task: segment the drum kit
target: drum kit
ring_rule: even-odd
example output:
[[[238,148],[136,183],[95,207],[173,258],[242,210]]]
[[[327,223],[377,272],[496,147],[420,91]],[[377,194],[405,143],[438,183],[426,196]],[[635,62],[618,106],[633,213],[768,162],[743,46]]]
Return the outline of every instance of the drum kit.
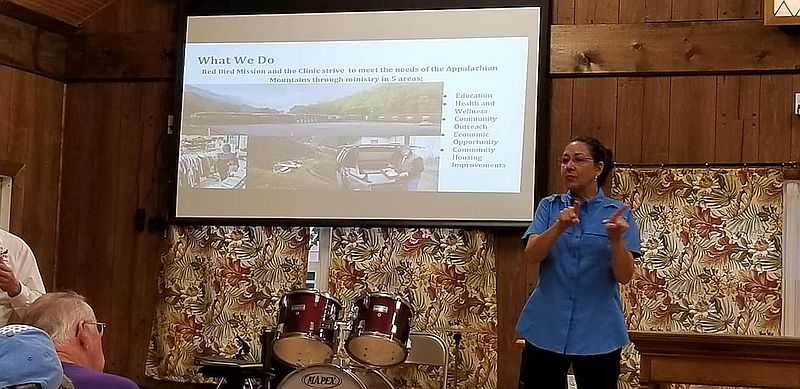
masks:
[[[409,336],[414,309],[408,301],[397,295],[381,292],[367,293],[356,300],[349,314],[345,316],[341,302],[327,293],[312,289],[299,289],[285,294],[280,301],[278,322],[272,348],[273,355],[284,363],[297,368],[280,382],[278,389],[334,388],[339,389],[395,389],[379,369],[397,365],[405,361],[411,346]],[[343,345],[353,362],[344,363],[338,356]]]
[[[277,385],[276,389],[395,389],[380,369],[398,365],[405,361],[411,348],[410,332],[414,309],[407,300],[398,295],[382,292],[366,293],[355,301],[351,310],[345,316],[342,303],[329,294],[315,289],[297,289],[284,294],[279,301],[278,319],[273,338],[264,345],[263,368],[269,368],[271,356],[293,369]],[[260,386],[265,389],[271,387],[271,381]],[[346,352],[350,359],[340,358]]]

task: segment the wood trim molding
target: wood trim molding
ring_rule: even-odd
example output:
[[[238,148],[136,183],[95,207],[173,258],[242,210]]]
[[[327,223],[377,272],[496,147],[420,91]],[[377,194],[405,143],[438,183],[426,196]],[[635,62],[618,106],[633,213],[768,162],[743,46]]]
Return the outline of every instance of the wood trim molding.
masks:
[[[800,338],[795,337],[738,335],[720,334],[661,332],[629,331],[630,340],[641,354],[678,355],[700,355],[711,358],[722,357],[764,359],[771,359],[800,362]]]
[[[793,168],[791,169],[785,169],[783,172],[783,179],[786,180],[800,180],[800,168]]]
[[[764,18],[764,26],[781,26],[800,25],[800,16],[774,16],[774,9],[775,11],[774,5],[776,0],[764,0],[764,8],[763,12]]]
[[[0,175],[11,177],[13,180],[19,174],[24,167],[24,164],[19,163],[5,160],[0,160]]]
[[[800,337],[732,335],[692,333],[649,332],[629,331],[630,338],[641,357],[639,385],[643,388],[657,389],[669,387],[669,383],[699,384],[744,387],[785,388],[800,388]]]

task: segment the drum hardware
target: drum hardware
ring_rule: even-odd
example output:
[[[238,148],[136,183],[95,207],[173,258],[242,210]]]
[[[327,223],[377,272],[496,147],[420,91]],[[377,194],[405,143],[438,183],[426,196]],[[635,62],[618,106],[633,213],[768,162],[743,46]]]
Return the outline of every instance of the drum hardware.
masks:
[[[342,341],[351,330],[351,323],[343,320],[335,321],[334,325],[337,336],[337,347],[332,359],[332,363],[338,366],[343,366],[349,364],[347,360],[343,360],[340,356],[343,355],[344,347]]]
[[[261,360],[265,370],[271,373],[270,380],[262,379],[262,389],[271,389],[273,381],[277,384],[281,382],[284,378],[294,370],[294,368],[281,362],[278,358],[272,359],[272,352],[273,348],[272,344],[274,340],[276,332],[273,328],[262,328],[260,339],[261,339]]]
[[[216,388],[219,389],[254,389],[258,387],[254,382],[256,380],[262,380],[266,379],[268,381],[272,379],[272,372],[266,371],[261,363],[257,362],[234,359],[215,356],[208,356],[204,357],[197,357],[195,363],[201,366],[197,369],[204,377],[221,378]]]
[[[376,305],[371,309],[375,312],[378,312],[378,316],[379,314],[388,312],[388,307],[381,305]],[[400,307],[396,307],[397,310]]]
[[[453,362],[454,366],[452,370],[453,374],[453,383],[451,387],[455,388],[460,381],[459,376],[459,369],[461,366],[461,342],[463,338],[463,334],[476,333],[482,333],[482,330],[458,327],[434,327],[427,329],[431,331],[442,331],[452,335],[454,342],[454,353],[455,357]]]
[[[442,327],[434,327],[422,330],[423,331],[441,331],[450,334],[461,333],[459,334],[477,333],[481,333],[486,331],[484,330],[472,329],[468,328],[464,328]]]
[[[461,367],[461,348],[460,344],[462,339],[462,334],[459,332],[455,332],[453,335],[455,351],[455,365],[453,370],[454,384],[453,388],[456,388],[458,384],[459,380],[459,370]]]
[[[335,330],[336,325],[337,321],[333,320],[324,320],[324,321],[320,323],[321,328],[332,330]]]
[[[205,356],[197,357],[195,363],[201,367],[197,370],[205,377],[221,378],[216,389],[252,389],[269,387],[269,384],[274,377],[274,373],[272,369],[264,366],[263,362],[257,362],[253,356],[249,344],[238,335],[234,338],[239,346],[237,352],[233,358],[227,358],[219,356]]]

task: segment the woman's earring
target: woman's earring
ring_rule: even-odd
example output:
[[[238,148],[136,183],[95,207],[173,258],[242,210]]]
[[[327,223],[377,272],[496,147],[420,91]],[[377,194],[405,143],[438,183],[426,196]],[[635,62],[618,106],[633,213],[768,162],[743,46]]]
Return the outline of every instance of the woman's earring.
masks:
[[[595,177],[594,175],[594,182],[597,182],[598,178],[597,174]]]

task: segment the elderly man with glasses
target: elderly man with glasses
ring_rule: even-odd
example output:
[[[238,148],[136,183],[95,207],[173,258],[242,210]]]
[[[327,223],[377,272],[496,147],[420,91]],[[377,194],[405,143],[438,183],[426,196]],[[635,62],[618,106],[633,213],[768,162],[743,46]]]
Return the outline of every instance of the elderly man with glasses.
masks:
[[[52,339],[59,358],[63,366],[64,374],[71,379],[76,389],[138,389],[137,385],[129,379],[124,377],[103,373],[105,362],[102,346],[102,338],[106,324],[97,321],[94,311],[83,296],[72,292],[46,293],[23,312],[22,322],[40,328],[47,332]]]

